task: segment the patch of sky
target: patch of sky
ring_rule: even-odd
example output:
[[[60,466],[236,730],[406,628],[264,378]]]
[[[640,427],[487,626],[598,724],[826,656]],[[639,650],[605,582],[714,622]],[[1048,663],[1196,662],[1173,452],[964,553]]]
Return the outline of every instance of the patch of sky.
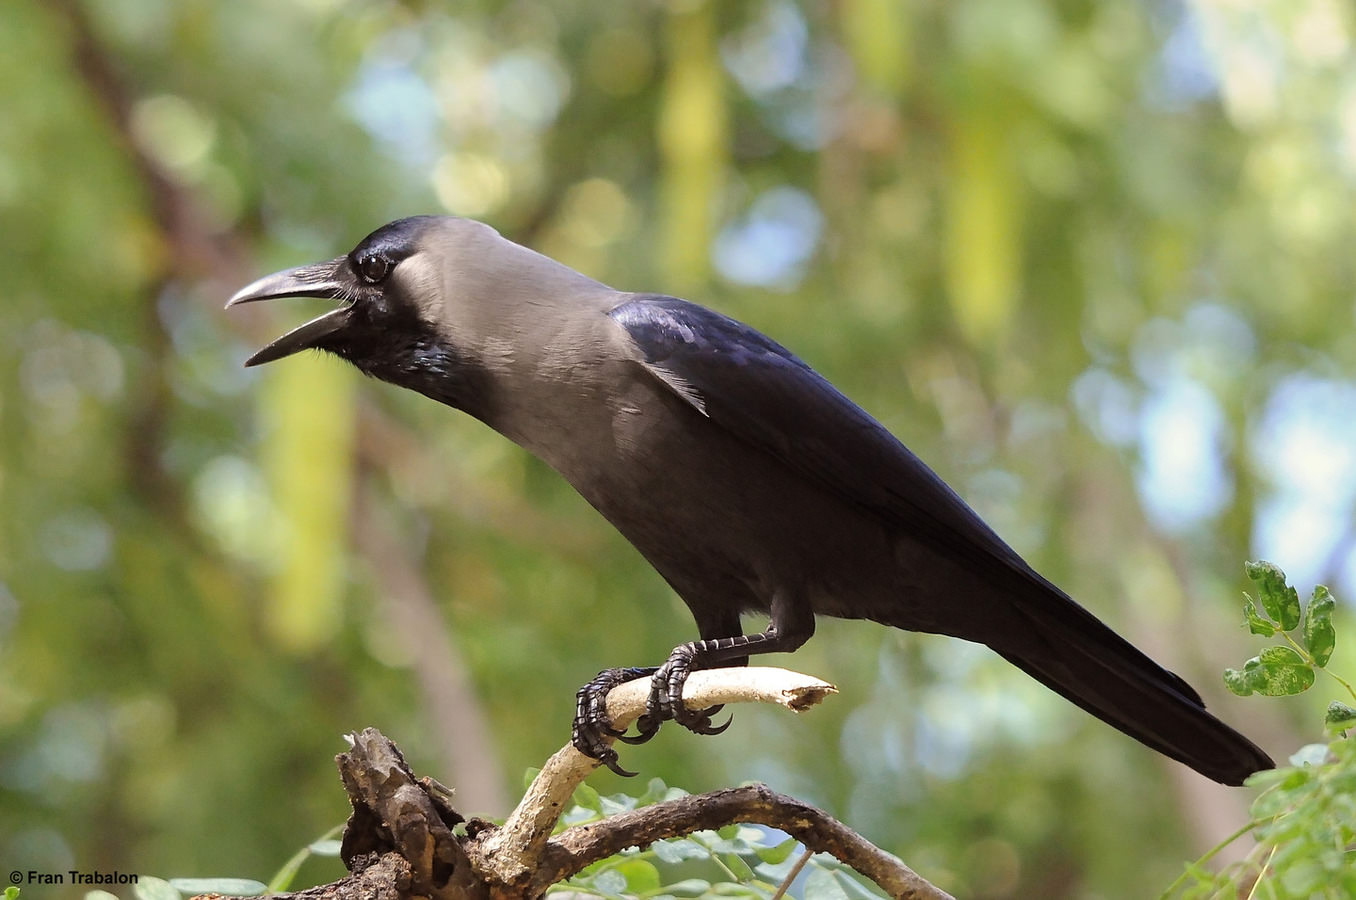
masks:
[[[720,53],[723,63],[736,82],[756,103],[760,117],[772,131],[795,146],[808,150],[820,147],[827,141],[832,128],[820,95],[825,83],[831,82],[811,55],[807,24],[795,4],[773,0],[763,4],[756,15],[721,43]]]
[[[1352,523],[1356,492],[1356,384],[1300,372],[1281,379],[1272,390],[1249,443],[1271,489],[1259,504],[1252,537],[1254,555],[1277,562],[1302,589],[1337,573],[1344,581],[1344,589],[1338,595],[1356,590],[1356,529]]]
[[[1151,106],[1167,110],[1179,109],[1217,96],[1220,88],[1214,65],[1205,46],[1200,22],[1188,5],[1176,6],[1177,18],[1168,26],[1169,30],[1154,65],[1148,70],[1144,96]]]
[[[822,228],[822,216],[813,199],[805,192],[787,185],[766,190],[754,200],[747,213],[721,230],[712,249],[713,262],[721,275],[734,282],[783,290],[793,289],[803,277],[804,270],[818,244]]]
[[[436,95],[414,65],[421,42],[416,34],[398,30],[380,41],[360,67],[345,102],[349,112],[389,156],[409,165],[429,165],[437,156],[440,113]]]
[[[745,91],[755,98],[763,97],[790,86],[803,75],[807,67],[808,30],[802,16],[793,4],[785,2],[769,2],[762,5],[761,12],[721,44],[721,57],[726,67]]]
[[[1227,433],[1224,415],[1214,395],[1194,379],[1178,376],[1161,383],[1146,399],[1141,412],[1139,441],[1140,461],[1136,474],[1136,485],[1150,520],[1165,532],[1178,533],[1196,528],[1224,510],[1233,498],[1233,478],[1225,465]]]

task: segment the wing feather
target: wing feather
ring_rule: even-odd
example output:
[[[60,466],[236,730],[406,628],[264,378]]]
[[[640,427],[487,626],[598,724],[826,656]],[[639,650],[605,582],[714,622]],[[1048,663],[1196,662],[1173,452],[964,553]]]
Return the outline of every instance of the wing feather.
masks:
[[[1158,666],[1028,565],[938,475],[884,427],[790,351],[753,328],[697,304],[661,295],[635,295],[608,313],[627,332],[640,356],[637,362],[712,422],[906,536],[927,546],[985,578],[1032,623],[1031,634],[1046,634],[1057,623],[1066,634],[1079,634],[1100,652],[1142,665],[1195,705],[1200,697],[1184,680]]]
[[[924,463],[883,426],[787,349],[749,326],[701,306],[670,297],[641,294],[613,309],[609,315],[633,339],[643,367],[714,423],[824,486],[846,501],[970,564],[982,559],[1041,579]]]

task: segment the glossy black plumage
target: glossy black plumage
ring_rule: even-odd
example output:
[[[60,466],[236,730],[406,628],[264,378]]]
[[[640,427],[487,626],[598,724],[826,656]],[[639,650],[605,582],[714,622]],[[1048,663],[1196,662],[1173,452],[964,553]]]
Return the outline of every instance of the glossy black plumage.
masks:
[[[760,332],[706,308],[667,296],[618,293],[467,220],[423,217],[387,225],[324,270],[334,282],[352,285],[348,306],[325,322],[312,346],[344,357],[371,375],[414,389],[472,414],[549,462],[639,549],[691,608],[702,640],[679,646],[654,675],[651,718],[641,728],[648,735],[666,717],[699,731],[713,731],[709,716],[684,709],[678,699],[687,672],[693,667],[742,662],[752,653],[793,650],[813,634],[815,614],[868,619],[904,629],[946,634],[982,643],[1073,702],[1147,745],[1226,785],[1273,763],[1259,748],[1205,711],[1199,696],[1186,682],[1152,661],[1028,566],[940,478],[890,433],[801,360]],[[580,694],[576,744],[615,766],[616,756],[604,742],[599,698],[620,675],[607,673]],[[284,272],[243,289],[232,303],[298,293]],[[769,614],[768,631],[741,636],[739,614],[750,610]],[[289,334],[259,354],[269,360],[303,348]],[[384,273],[369,285],[362,273]],[[315,280],[316,266],[298,270]]]

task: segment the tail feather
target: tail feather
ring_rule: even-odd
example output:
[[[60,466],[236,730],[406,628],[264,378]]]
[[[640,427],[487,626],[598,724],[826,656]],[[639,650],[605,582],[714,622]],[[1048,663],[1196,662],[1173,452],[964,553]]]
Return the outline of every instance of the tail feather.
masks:
[[[1271,758],[1251,741],[1206,711],[1202,698],[1180,677],[1166,670],[1081,607],[1061,594],[1068,607],[1052,609],[1048,603],[1020,606],[1032,627],[1024,636],[1035,640],[1004,641],[994,648],[1003,657],[1073,703],[1144,744],[1222,784],[1239,786],[1252,773],[1275,767]]]

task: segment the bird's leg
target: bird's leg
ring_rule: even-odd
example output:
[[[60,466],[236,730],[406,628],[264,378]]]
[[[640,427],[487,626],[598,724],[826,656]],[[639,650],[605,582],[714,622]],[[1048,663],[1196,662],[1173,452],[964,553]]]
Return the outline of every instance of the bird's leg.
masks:
[[[688,677],[694,669],[712,668],[722,664],[744,665],[751,654],[793,651],[806,642],[814,633],[814,615],[807,606],[793,602],[781,594],[772,603],[772,620],[764,632],[688,642],[674,649],[665,663],[654,673],[646,713],[636,723],[641,734],[652,735],[661,721],[672,720],[697,734],[718,734],[729,728],[732,718],[718,726],[712,724],[712,717],[722,709],[718,706],[700,710],[690,710],[682,700],[682,691]]]
[[[814,617],[809,607],[780,596],[774,599],[770,624],[764,632],[698,640],[675,647],[664,664],[658,667],[605,669],[576,693],[576,713],[572,728],[572,743],[580,752],[597,760],[617,774],[628,776],[635,774],[619,767],[617,751],[604,740],[609,737],[633,744],[644,743],[655,735],[663,721],[672,720],[698,734],[719,734],[729,727],[730,721],[718,726],[712,724],[712,717],[720,711],[720,706],[690,711],[682,701],[682,690],[692,670],[717,667],[722,664],[744,664],[752,653],[793,652],[814,634]],[[606,711],[605,697],[612,689],[625,682],[647,676],[652,678],[647,710],[636,722],[637,735],[626,735],[613,728]],[[729,625],[737,626],[737,617]]]
[[[730,726],[732,718],[717,727],[711,720],[723,707],[715,706],[699,710],[690,710],[682,700],[683,687],[690,673],[696,668],[711,668],[724,662],[740,665],[745,663],[750,652],[749,647],[766,644],[774,630],[770,625],[767,631],[757,634],[688,642],[675,648],[665,663],[658,668],[652,677],[651,691],[647,704],[647,712],[637,720],[637,729],[641,734],[654,735],[662,721],[672,720],[697,734],[712,735],[722,733]]]
[[[613,727],[607,714],[605,700],[607,695],[614,687],[631,680],[655,675],[658,667],[624,667],[604,670],[580,688],[576,695],[576,711],[572,726],[572,743],[582,754],[598,760],[618,775],[629,776],[636,774],[623,769],[618,765],[618,753],[606,742],[605,737],[619,738],[629,743],[639,743],[652,737],[658,725],[648,732],[629,738]]]

